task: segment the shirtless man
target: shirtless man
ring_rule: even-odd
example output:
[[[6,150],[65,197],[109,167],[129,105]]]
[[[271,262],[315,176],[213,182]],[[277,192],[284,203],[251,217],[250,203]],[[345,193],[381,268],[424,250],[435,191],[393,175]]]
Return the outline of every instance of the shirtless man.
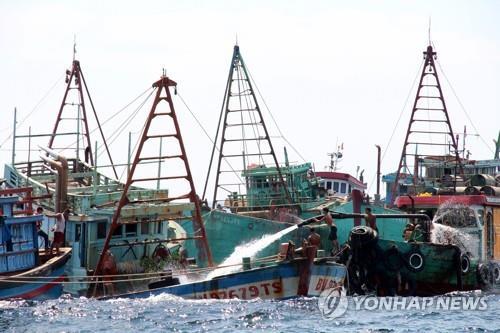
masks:
[[[314,228],[310,228],[310,234],[307,239],[308,243],[308,244],[318,247],[316,248],[320,248],[321,238],[321,236],[317,233],[316,233]]]
[[[330,214],[329,209],[325,207],[322,211],[324,215],[320,219],[316,219],[316,222],[320,222],[325,221],[325,222],[330,228],[330,233],[328,239],[331,240],[332,244],[332,252],[331,250],[332,255],[333,255],[338,252],[339,248],[339,244],[337,238],[337,227],[331,215]]]
[[[366,226],[367,226],[373,229],[378,232],[378,229],[376,225],[376,218],[372,213],[372,212],[371,208],[367,207],[365,209],[365,220]]]

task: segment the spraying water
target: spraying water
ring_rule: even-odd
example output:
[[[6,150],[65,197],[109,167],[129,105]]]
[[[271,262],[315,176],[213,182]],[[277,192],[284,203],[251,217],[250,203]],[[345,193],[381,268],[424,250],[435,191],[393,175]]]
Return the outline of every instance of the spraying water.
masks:
[[[296,224],[277,233],[273,234],[264,235],[261,239],[254,240],[236,247],[232,254],[223,261],[220,266],[234,265],[235,266],[224,267],[218,268],[214,270],[207,275],[206,279],[209,280],[217,276],[228,274],[238,271],[241,267],[240,265],[243,257],[247,257],[254,258],[257,253],[279,239],[283,236],[293,231],[299,227]]]
[[[437,211],[432,222],[431,242],[441,244],[454,244],[460,247],[461,250],[469,253],[473,256],[479,256],[479,236],[468,233],[461,228],[476,227],[476,218],[473,210],[469,207],[465,205],[456,203],[449,201],[442,204]]]

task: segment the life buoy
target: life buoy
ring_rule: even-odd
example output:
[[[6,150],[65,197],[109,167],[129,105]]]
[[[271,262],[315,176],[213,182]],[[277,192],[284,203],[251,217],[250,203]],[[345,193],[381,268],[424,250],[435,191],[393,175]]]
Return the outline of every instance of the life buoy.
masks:
[[[460,258],[460,267],[462,274],[465,274],[469,272],[470,266],[470,259],[468,255],[464,253],[461,253]]]
[[[400,270],[403,264],[401,257],[401,255],[397,247],[396,246],[392,246],[392,247],[385,251],[382,256],[385,267],[390,271],[391,271],[395,272]]]
[[[425,261],[424,257],[420,251],[418,250],[414,250],[409,252],[405,255],[406,259],[405,263],[408,270],[412,272],[418,272],[422,271],[425,267]]]
[[[500,282],[500,269],[499,265],[494,265],[493,272],[493,281],[497,284],[499,284]]]

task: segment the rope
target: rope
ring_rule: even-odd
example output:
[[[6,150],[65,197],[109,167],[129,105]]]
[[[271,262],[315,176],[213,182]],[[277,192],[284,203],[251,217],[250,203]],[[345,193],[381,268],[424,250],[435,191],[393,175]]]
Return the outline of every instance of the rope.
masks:
[[[62,74],[56,81],[41,99],[37,102],[33,108],[19,123],[18,127],[22,126],[24,122],[28,119],[41,104],[50,94],[52,91],[54,89],[64,76],[66,74]],[[12,131],[7,138],[1,143],[0,144],[0,148],[12,137],[13,133]],[[1,130],[1,132],[7,131],[6,130],[10,127],[6,127],[6,128]]]
[[[424,60],[423,59],[421,63],[418,67],[418,69],[412,84],[409,90],[404,103],[403,107],[400,112],[398,119],[395,126],[394,127],[389,139],[383,152],[381,159],[381,164],[384,159],[391,143],[399,123],[405,110],[411,94],[415,86],[417,80],[421,71],[422,66],[424,62]],[[368,191],[370,191],[377,176],[378,175],[373,175],[372,179],[368,188]]]
[[[123,107],[117,111],[108,118],[101,123],[101,127],[105,126],[104,125],[110,121],[136,101],[149,91],[153,87],[149,87],[130,102],[128,103]],[[68,149],[77,143],[75,141],[70,144],[59,150],[60,151],[62,151]],[[97,127],[90,131],[89,135],[93,133],[99,129]],[[102,147],[102,146],[103,145],[99,146]]]
[[[23,276],[0,278],[0,283],[36,283],[59,284],[69,284],[92,283],[103,283],[98,279],[105,278],[111,278],[128,276],[129,277],[140,276],[137,278],[116,280],[108,281],[113,283],[122,282],[139,281],[150,280],[156,278],[168,276],[175,277],[183,276],[188,274],[209,272],[219,268],[222,268],[238,266],[242,266],[244,263],[237,263],[235,264],[223,265],[213,268],[211,267],[181,270],[179,271],[170,273],[165,271],[161,272],[149,272],[125,274],[104,275],[90,276],[68,276],[69,279],[83,279],[88,281],[43,281],[46,280],[52,280],[57,277],[46,277],[48,276],[33,277]],[[252,260],[252,263],[256,264],[261,263],[267,263],[275,261],[278,255],[274,255]]]
[[[185,101],[182,97],[178,91],[177,95],[180,99],[191,115],[199,126],[210,141],[213,145],[214,144],[217,151],[220,155],[220,150],[215,144],[215,143],[210,136],[199,120],[197,118]],[[225,157],[223,157],[223,159],[229,167],[233,173],[237,176],[239,181],[243,184],[244,182],[236,171]]]
[[[255,87],[257,92],[262,100],[264,105],[277,129],[281,137],[304,162],[306,162],[305,158],[301,155],[297,149],[292,145],[284,135],[278,125],[265,100],[258,87],[256,82],[253,78],[248,67],[248,65],[246,65],[247,70],[249,77],[253,83]]]
[[[457,94],[451,83],[445,73],[439,61],[437,60],[438,65],[440,70],[454,95],[462,110],[465,114],[470,123],[479,137],[483,142],[488,149],[494,154],[494,152],[484,139],[480,134],[480,133],[476,127]]]

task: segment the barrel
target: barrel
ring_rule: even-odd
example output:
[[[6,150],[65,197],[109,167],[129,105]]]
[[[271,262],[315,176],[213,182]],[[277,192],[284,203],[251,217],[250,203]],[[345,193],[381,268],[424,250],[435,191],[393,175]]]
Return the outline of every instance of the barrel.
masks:
[[[470,185],[473,186],[496,186],[496,181],[494,176],[487,174],[478,174],[473,176],[472,176],[470,180]]]
[[[464,194],[469,195],[477,195],[481,194],[481,187],[479,186],[467,186],[465,189]]]
[[[490,186],[484,186],[482,187],[481,187],[480,191],[486,195],[491,196],[495,196],[500,195],[500,187]]]

